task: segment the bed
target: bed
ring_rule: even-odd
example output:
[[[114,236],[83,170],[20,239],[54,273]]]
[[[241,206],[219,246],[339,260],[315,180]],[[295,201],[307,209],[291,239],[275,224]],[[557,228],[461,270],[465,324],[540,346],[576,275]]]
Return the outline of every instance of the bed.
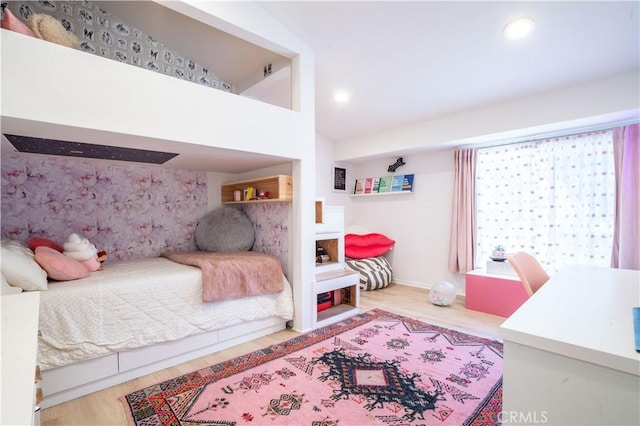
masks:
[[[203,303],[202,271],[198,268],[175,262],[163,257],[115,262],[83,279],[50,283],[47,291],[41,292],[40,321],[39,364],[43,370],[44,407],[53,405],[192,359],[283,329],[293,317],[292,289],[286,277],[282,275],[284,290],[278,293]]]
[[[256,154],[271,159],[271,164],[282,164],[286,158],[307,160],[308,147],[313,145],[313,135],[307,131],[309,112],[292,114],[281,108],[243,96],[238,96],[72,49],[2,29],[3,81],[29,81],[33,83],[22,87],[10,84],[2,90],[2,126],[5,133],[33,137],[77,141],[108,146],[159,150],[180,153],[166,166],[180,170],[195,160],[197,170],[234,173],[227,165],[255,164]],[[43,371],[44,408],[283,329],[293,316],[290,285],[287,281],[281,296],[271,295],[256,303],[261,307],[243,308],[233,301],[215,302],[215,313],[208,318],[206,312],[192,313],[208,319],[194,325],[185,320],[156,328],[151,315],[139,324],[125,314],[127,330],[132,323],[140,335],[114,342],[74,343],[52,324],[41,322],[42,348],[40,355]],[[147,306],[148,295],[156,295],[166,272],[167,259],[147,259],[136,265],[149,274],[137,271],[136,287],[147,286],[148,292],[140,296],[125,284],[117,285],[118,280],[94,281],[102,272],[92,273],[90,277],[72,282],[50,283],[48,291],[42,291],[42,317],[63,317],[56,305],[68,305],[70,310],[82,312],[85,319],[100,322],[106,330],[119,328],[96,301],[124,302],[126,306]],[[196,19],[204,23],[230,23],[237,37],[273,42],[304,59],[310,55],[305,47],[273,25],[247,27],[241,19],[248,6],[203,7],[179,2],[167,9],[170,17]],[[291,98],[294,104],[307,102],[313,82],[303,59],[301,67],[296,61],[290,68],[302,78],[294,84],[299,89]],[[295,250],[288,262],[296,263],[286,274],[294,285],[299,286],[306,267],[299,262],[300,250]],[[294,217],[292,248],[301,246],[300,213],[292,213]],[[173,303],[196,290],[177,291],[194,284],[174,283]],[[66,300],[63,290],[78,290],[84,299],[80,304]],[[175,269],[197,277],[192,266],[172,265]],[[39,66],[44,60],[58,64],[43,74]],[[106,261],[105,270],[111,273],[122,266]],[[66,100],[63,113],[59,114],[61,86]],[[311,326],[297,314],[300,330]],[[156,7],[155,2],[141,2],[136,8]],[[270,302],[277,310],[260,313]],[[214,120],[212,126],[203,126],[203,117]],[[117,298],[110,292],[115,284],[121,293]],[[176,107],[175,99],[181,99],[188,108]],[[295,145],[280,143],[292,139],[303,141]],[[87,102],[95,106],[90,114],[85,113]],[[63,326],[73,332],[76,326],[69,322]],[[122,275],[130,280],[132,273],[123,269]],[[170,311],[165,306],[155,313]],[[152,344],[142,339],[159,340]],[[297,307],[307,302],[297,300]]]

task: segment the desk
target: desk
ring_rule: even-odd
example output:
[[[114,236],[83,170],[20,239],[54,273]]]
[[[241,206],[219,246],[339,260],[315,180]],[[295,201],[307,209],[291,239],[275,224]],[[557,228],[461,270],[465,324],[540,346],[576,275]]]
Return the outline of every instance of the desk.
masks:
[[[635,350],[631,307],[640,305],[640,271],[571,266],[553,275],[549,281],[501,325],[501,332],[504,342],[503,424],[544,423],[554,425],[585,425],[640,424],[640,355]]]

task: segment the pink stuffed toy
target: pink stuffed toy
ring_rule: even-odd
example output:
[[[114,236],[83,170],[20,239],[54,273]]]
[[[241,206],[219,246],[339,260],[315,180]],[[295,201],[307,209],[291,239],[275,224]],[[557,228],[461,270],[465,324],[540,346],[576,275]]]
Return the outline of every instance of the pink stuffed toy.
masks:
[[[88,239],[82,237],[74,233],[69,236],[67,240],[63,245],[64,249],[63,254],[83,264],[89,272],[97,271],[101,265],[95,245],[91,244]]]

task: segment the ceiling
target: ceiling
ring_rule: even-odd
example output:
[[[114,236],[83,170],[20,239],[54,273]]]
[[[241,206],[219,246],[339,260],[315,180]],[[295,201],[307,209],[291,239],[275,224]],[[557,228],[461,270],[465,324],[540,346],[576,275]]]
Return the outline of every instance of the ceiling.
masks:
[[[446,2],[418,1],[341,2],[318,1],[270,2],[259,2],[264,8],[314,50],[316,65],[316,131],[335,142],[342,142],[417,122],[486,106],[637,69],[640,61],[639,2],[513,1],[509,2],[453,1]],[[526,39],[516,41],[503,38],[502,29],[512,18],[528,16],[535,20],[534,32]],[[333,92],[340,88],[348,90],[352,96],[348,104],[338,105],[333,101]]]

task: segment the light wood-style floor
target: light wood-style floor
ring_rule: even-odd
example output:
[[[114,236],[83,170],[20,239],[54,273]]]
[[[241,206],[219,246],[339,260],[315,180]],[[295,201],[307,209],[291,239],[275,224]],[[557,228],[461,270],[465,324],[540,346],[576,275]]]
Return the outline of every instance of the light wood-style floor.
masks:
[[[41,414],[41,424],[45,426],[52,425],[123,425],[127,423],[124,407],[119,400],[121,396],[146,386],[156,383],[272,345],[291,338],[299,334],[288,329],[277,333],[171,368],[120,384],[102,391],[43,410]],[[464,332],[501,341],[498,328],[505,318],[464,309],[464,299],[459,297],[451,307],[440,307],[432,305],[429,300],[428,290],[394,284],[384,289],[370,292],[361,292],[361,313],[377,307],[385,310]]]

